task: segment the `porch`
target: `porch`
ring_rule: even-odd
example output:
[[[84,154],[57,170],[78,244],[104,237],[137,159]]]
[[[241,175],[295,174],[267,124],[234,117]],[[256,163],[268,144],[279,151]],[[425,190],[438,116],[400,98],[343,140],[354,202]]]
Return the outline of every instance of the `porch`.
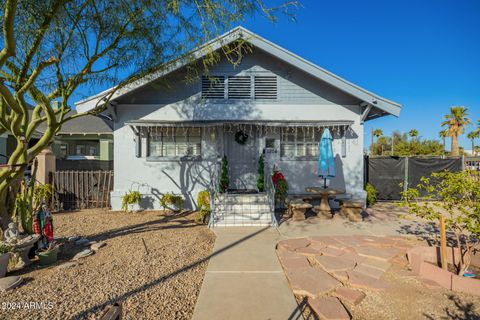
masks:
[[[338,174],[329,184],[334,187],[344,189],[349,193],[362,192],[363,160],[361,155],[358,129],[354,130],[354,121],[318,121],[314,122],[298,121],[181,121],[136,120],[124,123],[131,128],[135,138],[135,154],[137,158],[145,157],[146,163],[153,176],[162,173],[161,178],[147,185],[141,193],[154,199],[163,192],[171,192],[182,195],[186,199],[187,207],[196,208],[196,194],[202,190],[208,189],[212,197],[214,216],[213,223],[220,225],[275,225],[274,212],[275,207],[273,186],[271,182],[271,173],[274,167],[283,172],[288,181],[290,194],[305,193],[305,187],[319,186],[323,183],[317,176],[318,146],[321,134],[328,127],[334,138],[333,145]],[[229,186],[226,194],[219,194],[218,190],[222,157],[227,158]],[[257,183],[259,176],[259,160],[263,155],[265,190],[258,190]]]

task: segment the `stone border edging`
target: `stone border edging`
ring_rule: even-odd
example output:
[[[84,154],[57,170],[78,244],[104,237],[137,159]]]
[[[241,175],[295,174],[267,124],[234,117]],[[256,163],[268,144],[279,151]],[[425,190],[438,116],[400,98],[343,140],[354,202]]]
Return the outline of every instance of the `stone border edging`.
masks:
[[[438,266],[440,260],[438,247],[430,247],[422,246],[420,247],[415,247],[407,251],[407,257],[414,275],[433,281],[442,287],[449,290],[471,294],[480,296],[480,279],[467,278],[444,270]],[[447,262],[453,264],[458,263],[460,256],[458,248],[448,247],[447,254]],[[476,256],[474,260],[472,256],[472,263],[480,261],[480,257]]]

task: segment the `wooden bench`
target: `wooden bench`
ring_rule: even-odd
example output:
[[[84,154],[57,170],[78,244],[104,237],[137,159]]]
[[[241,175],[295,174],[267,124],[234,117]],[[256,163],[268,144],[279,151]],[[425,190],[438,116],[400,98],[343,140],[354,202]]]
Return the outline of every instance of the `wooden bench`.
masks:
[[[292,220],[296,221],[305,220],[305,214],[306,210],[312,208],[312,205],[300,199],[293,199],[289,201],[288,206],[288,213],[292,216]]]
[[[354,200],[340,200],[340,214],[344,217],[349,219],[350,221],[355,222],[361,221],[363,220],[362,215],[362,213],[364,209],[364,202],[360,200],[356,200],[352,199]]]

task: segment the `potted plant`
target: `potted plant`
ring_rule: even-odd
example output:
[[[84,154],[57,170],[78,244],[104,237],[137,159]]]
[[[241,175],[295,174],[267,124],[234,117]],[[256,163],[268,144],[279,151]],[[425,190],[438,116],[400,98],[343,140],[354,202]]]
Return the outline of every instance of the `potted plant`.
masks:
[[[58,257],[59,246],[54,242],[51,242],[48,246],[47,248],[39,250],[37,253],[38,257],[39,257],[39,261],[41,265],[49,265],[56,262]]]
[[[278,207],[283,208],[285,204],[286,199],[288,195],[288,185],[287,181],[282,173],[278,170],[274,170],[273,172],[272,179],[275,189],[275,200],[277,206],[278,204]]]
[[[167,193],[163,194],[160,200],[160,204],[164,209],[168,209],[174,212],[177,212],[181,210],[183,206],[184,200],[180,195],[176,195],[172,193]]]
[[[129,190],[122,198],[122,209],[126,212],[136,212],[140,211],[140,207],[141,195],[139,191],[135,191]]]
[[[4,277],[6,274],[9,261],[11,254],[11,252],[10,252],[12,248],[6,244],[0,243],[0,278]]]
[[[210,217],[211,210],[210,205],[210,195],[208,190],[204,190],[200,192],[199,192],[197,196],[197,206],[199,210],[197,214],[197,221],[203,223],[207,223]]]

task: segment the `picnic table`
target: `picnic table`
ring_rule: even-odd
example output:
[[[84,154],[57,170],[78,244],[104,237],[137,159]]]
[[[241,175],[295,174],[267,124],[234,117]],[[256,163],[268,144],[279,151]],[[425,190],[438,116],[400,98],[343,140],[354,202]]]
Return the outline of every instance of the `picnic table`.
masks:
[[[329,188],[315,187],[308,187],[304,189],[306,192],[314,194],[319,195],[321,200],[319,206],[315,208],[319,212],[317,213],[321,213],[326,216],[331,216],[331,208],[329,204],[329,197],[334,197],[337,195],[344,194],[345,190],[338,189],[327,187]]]

